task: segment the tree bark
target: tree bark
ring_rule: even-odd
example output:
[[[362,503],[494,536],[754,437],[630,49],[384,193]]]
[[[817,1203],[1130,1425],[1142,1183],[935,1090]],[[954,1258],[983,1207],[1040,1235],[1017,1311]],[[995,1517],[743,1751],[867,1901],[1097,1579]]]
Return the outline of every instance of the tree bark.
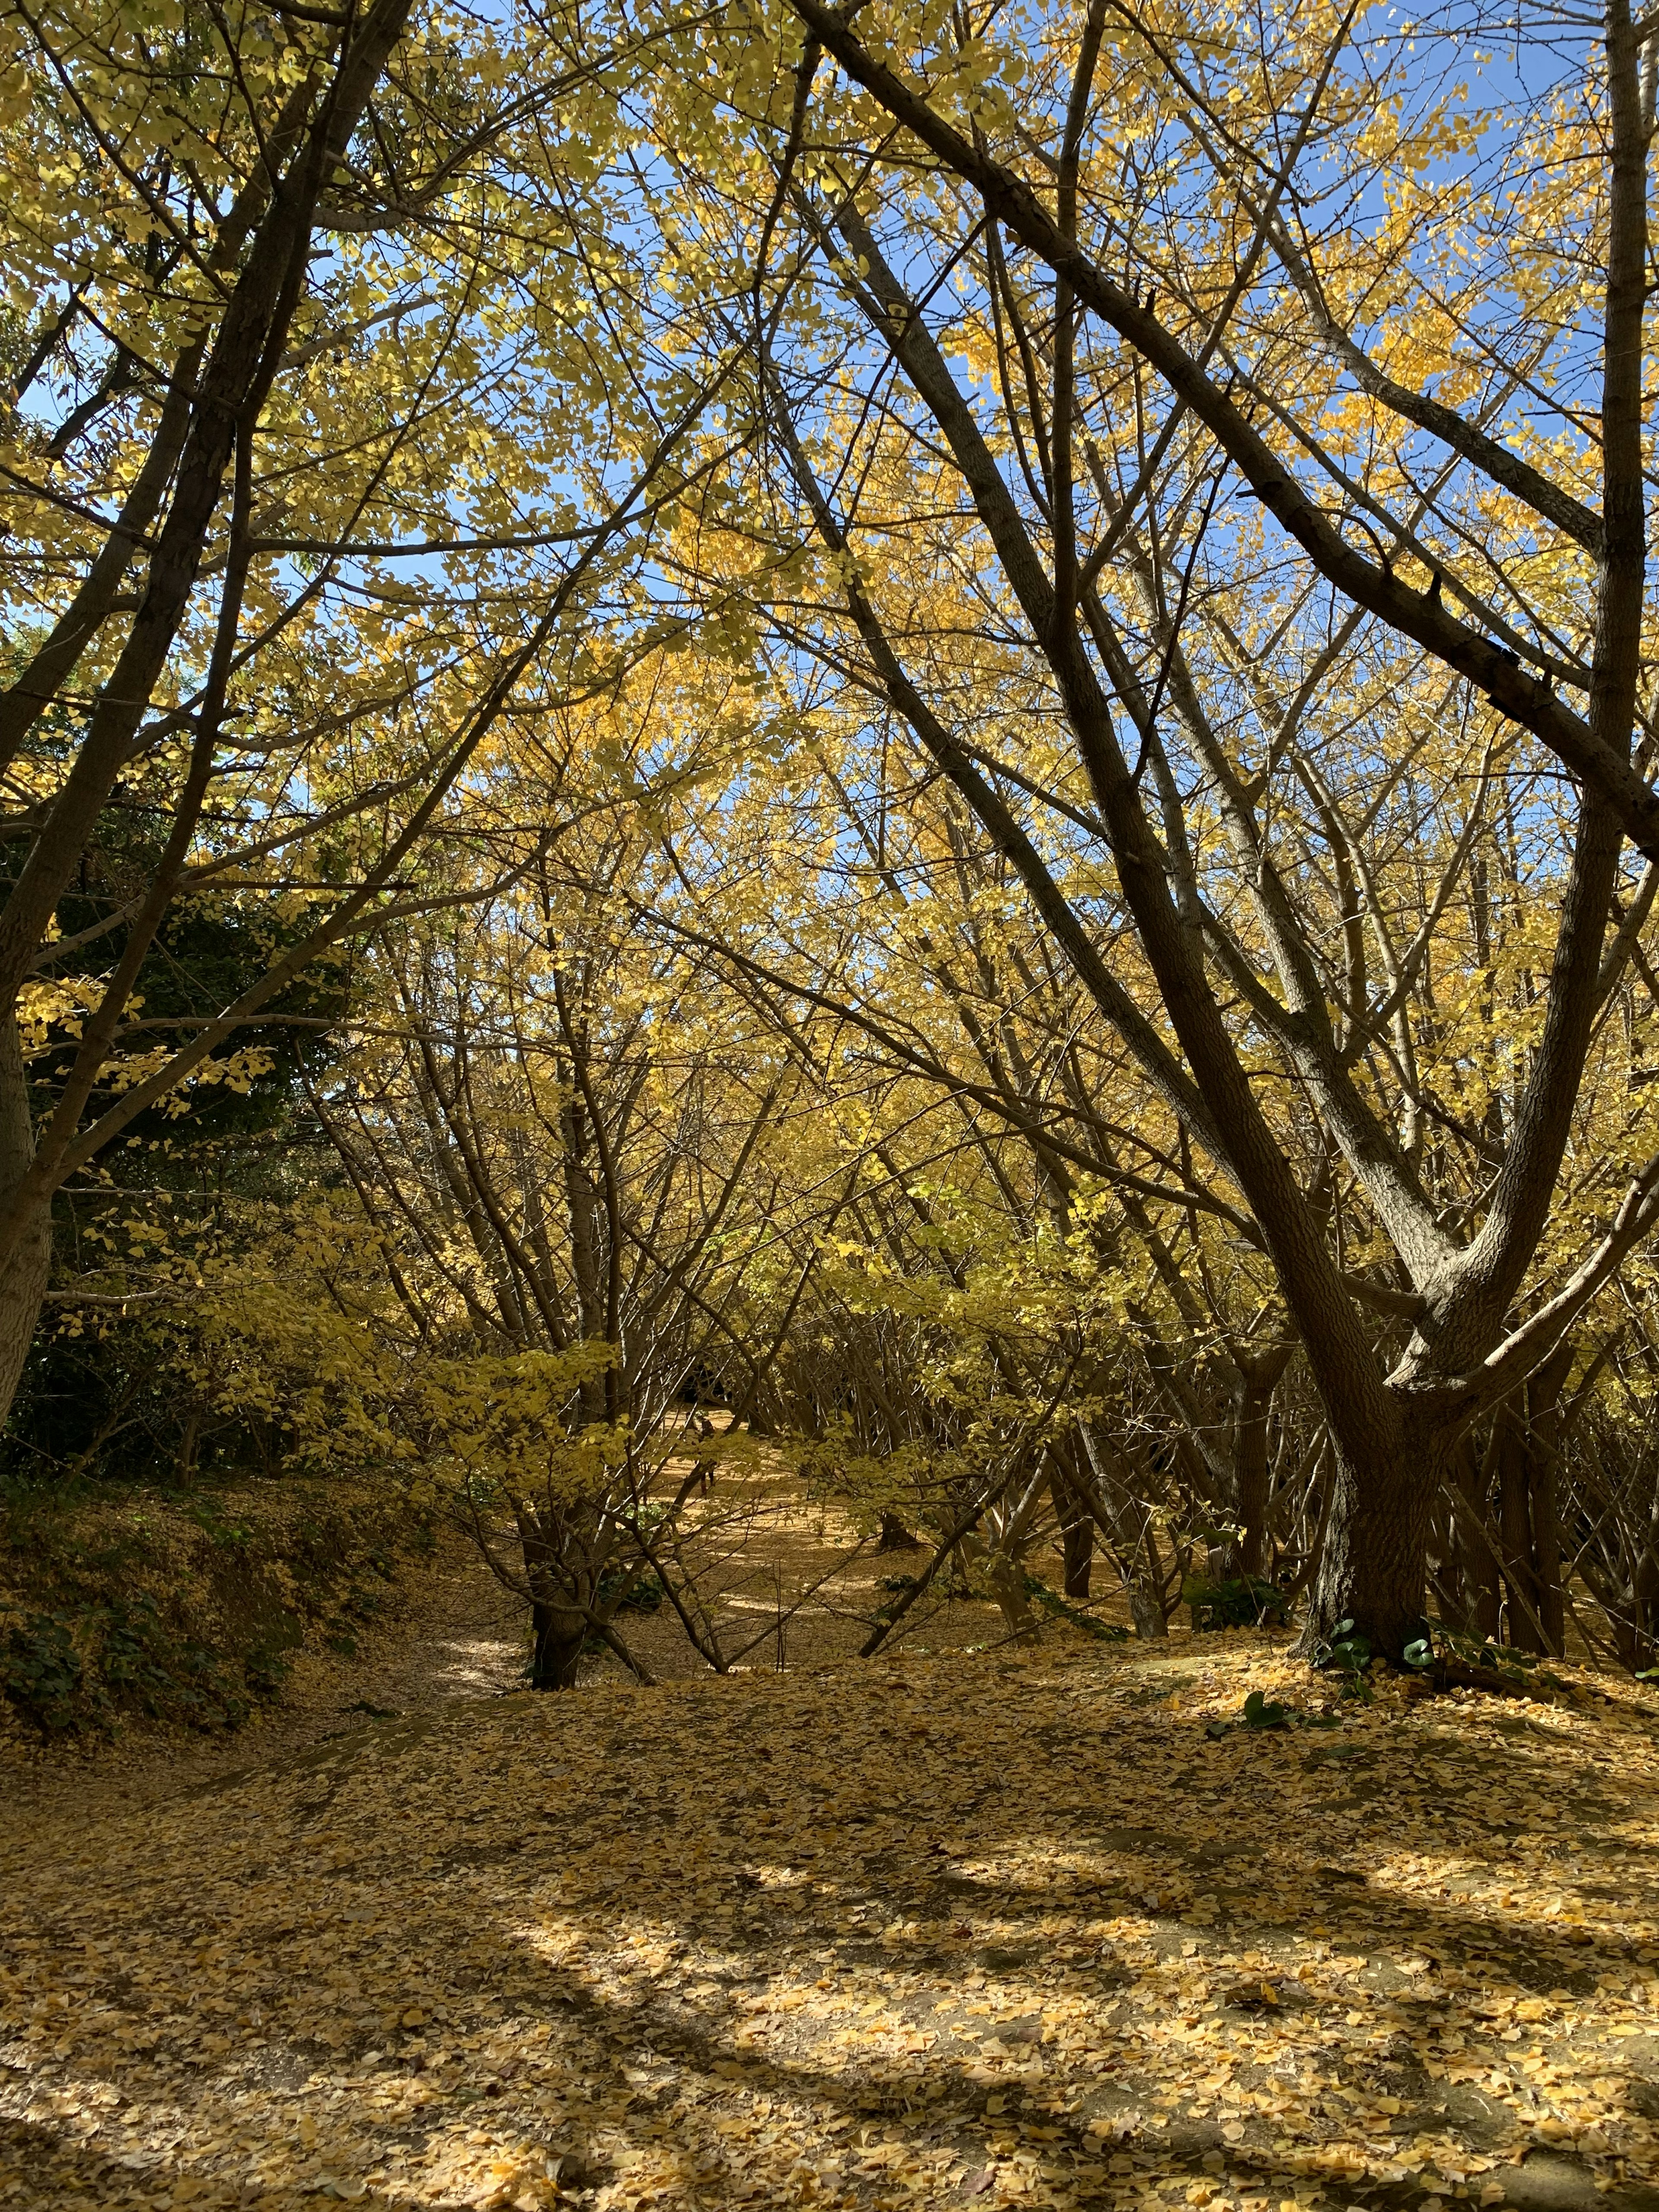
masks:
[[[1090,1599],[1094,1547],[1093,1522],[1085,1514],[1063,1524],[1064,1593],[1069,1601],[1081,1604]]]
[[[1158,1549],[1153,1514],[1127,1478],[1126,1465],[1098,1422],[1082,1423],[1080,1431],[1086,1466],[1075,1468],[1074,1487],[1104,1538],[1127,1595],[1132,1619],[1138,1638],[1168,1638],[1164,1565]]]
[[[1106,849],[1176,1052],[1121,981],[1006,797],[928,701],[891,641],[872,595],[849,562],[845,602],[885,697],[1016,873],[1104,1019],[1115,1026],[1150,1085],[1236,1183],[1255,1218],[1325,1408],[1333,1445],[1332,1509],[1312,1591],[1305,1650],[1352,1620],[1377,1651],[1395,1658],[1421,1631],[1433,1512],[1461,1426],[1515,1386],[1554,1339],[1512,1328],[1511,1316],[1552,1210],[1593,1033],[1607,921],[1623,832],[1659,854],[1659,797],[1629,758],[1643,636],[1644,532],[1641,403],[1647,244],[1645,150],[1629,0],[1608,0],[1607,50],[1611,141],[1602,409],[1606,476],[1589,717],[1581,722],[1504,647],[1454,618],[1442,605],[1440,573],[1425,592],[1357,549],[1230,395],[1145,303],[1079,248],[1062,181],[1055,210],[940,114],[821,0],[790,0],[791,8],[849,76],[976,193],[987,215],[1054,271],[1054,380],[1045,520],[1054,556],[1010,484],[922,310],[892,272],[850,191],[830,217],[848,251],[833,266],[943,436],[1063,707],[1093,811],[1080,820]],[[1079,301],[1124,340],[1211,434],[1263,507],[1343,597],[1417,642],[1553,750],[1586,784],[1540,1040],[1484,1219],[1467,1245],[1450,1231],[1391,1121],[1367,1101],[1333,1031],[1326,982],[1252,825],[1239,815],[1239,857],[1282,976],[1277,997],[1206,912],[1174,799],[1155,832],[1141,771],[1161,789],[1158,714],[1088,592],[1079,590],[1071,507],[1072,319]],[[1390,1376],[1352,1297],[1324,1218],[1267,1114],[1206,964],[1212,961],[1294,1068],[1401,1261],[1416,1334]],[[809,465],[778,386],[780,432],[825,545],[840,556],[852,551],[851,532]],[[1229,801],[1249,796],[1194,712],[1188,728]],[[1179,620],[1169,629],[1159,683],[1182,706]]]
[[[1565,1616],[1560,1540],[1556,1490],[1559,1395],[1573,1357],[1571,1342],[1562,1346],[1528,1381],[1523,1399],[1510,1400],[1499,1411],[1500,1525],[1504,1578],[1510,1595],[1506,1640],[1516,1648],[1550,1656],[1562,1656]]]
[[[1560,1400],[1572,1362],[1573,1348],[1570,1340],[1531,1377],[1528,1385],[1528,1427],[1532,1476],[1530,1509],[1534,1577],[1538,1592],[1539,1620],[1550,1656],[1565,1656],[1565,1592],[1558,1486],[1561,1438]]]
[[[1408,1406],[1396,1408],[1389,1432],[1377,1436],[1362,1459],[1332,1423],[1334,1493],[1321,1559],[1310,1589],[1307,1619],[1299,1649],[1307,1653],[1332,1638],[1344,1621],[1353,1621],[1378,1653],[1395,1658],[1422,1632],[1428,1549],[1435,1504],[1442,1482],[1452,1474],[1452,1444],[1443,1424],[1418,1414]]]
[[[575,1687],[582,1650],[590,1632],[590,1625],[581,1612],[538,1601],[532,1601],[532,1650],[530,1673],[530,1686],[538,1691],[563,1690]]]
[[[1501,1632],[1501,1595],[1495,1559],[1490,1547],[1481,1541],[1471,1522],[1485,1522],[1490,1471],[1484,1455],[1477,1451],[1472,1439],[1466,1439],[1458,1455],[1457,1484],[1468,1506],[1468,1516],[1454,1514],[1450,1533],[1458,1569],[1457,1585],[1462,1616],[1454,1625],[1485,1641],[1497,1642]]]
[[[1084,1501],[1079,1498],[1069,1474],[1056,1467],[1051,1478],[1051,1494],[1061,1531],[1065,1595],[1072,1602],[1086,1602],[1090,1596],[1095,1542],[1095,1524]]]
[[[877,1548],[879,1553],[919,1551],[924,1548],[919,1538],[908,1528],[902,1516],[895,1511],[883,1510]]]
[[[0,1421],[8,1418],[39,1322],[50,1273],[52,1241],[50,1200],[34,1207],[0,1273]],[[0,1194],[15,1188],[27,1174],[33,1156],[33,1135],[21,1043],[15,1019],[9,1013],[0,1018]]]
[[[1270,1502],[1269,1419],[1273,1393],[1290,1358],[1289,1346],[1263,1355],[1238,1351],[1234,1355],[1237,1376],[1231,1395],[1230,1443],[1232,1465],[1233,1510],[1240,1530],[1231,1565],[1242,1575],[1256,1580],[1266,1577],[1269,1563],[1269,1507]]]

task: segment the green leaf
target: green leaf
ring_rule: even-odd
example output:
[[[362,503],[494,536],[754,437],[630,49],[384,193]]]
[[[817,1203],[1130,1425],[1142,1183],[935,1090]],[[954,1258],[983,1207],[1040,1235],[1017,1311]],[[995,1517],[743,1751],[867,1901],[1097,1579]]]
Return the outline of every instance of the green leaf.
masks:
[[[1281,1702],[1267,1700],[1261,1691],[1252,1691],[1246,1698],[1243,1709],[1243,1724],[1249,1729],[1263,1730],[1281,1729],[1289,1726],[1288,1708]]]

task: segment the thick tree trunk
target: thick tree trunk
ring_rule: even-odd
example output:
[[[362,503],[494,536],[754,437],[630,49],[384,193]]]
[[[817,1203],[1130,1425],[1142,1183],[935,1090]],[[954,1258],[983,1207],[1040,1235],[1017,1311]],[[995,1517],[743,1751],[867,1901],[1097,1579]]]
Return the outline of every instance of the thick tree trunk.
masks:
[[[537,1690],[553,1691],[575,1687],[582,1650],[589,1633],[589,1624],[582,1613],[536,1601],[532,1607],[532,1649],[530,1672],[531,1686]]]
[[[1333,1423],[1334,1492],[1322,1555],[1313,1582],[1300,1650],[1310,1654],[1348,1620],[1379,1655],[1395,1660],[1422,1632],[1429,1544],[1435,1498],[1450,1468],[1451,1442],[1441,1428],[1396,1403],[1391,1434],[1365,1439],[1360,1447],[1341,1441]]]
[[[1128,1600],[1133,1626],[1137,1638],[1169,1640],[1168,1621],[1160,1595],[1143,1580],[1139,1580],[1129,1586]]]
[[[0,1274],[0,1425],[8,1421],[38,1325],[50,1273],[52,1240],[50,1200],[34,1208]],[[15,1020],[7,1015],[0,1019],[0,1207],[25,1176],[33,1157],[33,1139],[24,1066]]]

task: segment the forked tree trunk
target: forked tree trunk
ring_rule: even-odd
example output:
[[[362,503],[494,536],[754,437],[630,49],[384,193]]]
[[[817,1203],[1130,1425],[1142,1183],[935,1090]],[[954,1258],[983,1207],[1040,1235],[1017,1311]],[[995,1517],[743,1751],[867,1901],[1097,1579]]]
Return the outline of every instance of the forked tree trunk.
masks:
[[[0,1425],[9,1420],[27,1359],[37,1330],[50,1273],[52,1237],[50,1200],[40,1205],[23,1228],[9,1261],[0,1272]],[[26,1175],[33,1157],[33,1139],[25,1072],[15,1018],[0,1017],[0,1207]]]
[[[1148,1486],[1131,1481],[1129,1465],[1115,1448],[1102,1425],[1091,1421],[1080,1425],[1085,1465],[1071,1469],[1075,1493],[1088,1504],[1126,1589],[1137,1637],[1168,1638],[1168,1615],[1165,1601],[1166,1573],[1158,1547],[1153,1515],[1139,1492]]]
[[[532,1603],[532,1653],[528,1674],[532,1689],[561,1690],[575,1686],[583,1651],[594,1631],[589,1610],[596,1604],[605,1553],[592,1503],[567,1510],[554,1507],[536,1508],[526,1500],[515,1502],[514,1516],[524,1565],[525,1589]]]

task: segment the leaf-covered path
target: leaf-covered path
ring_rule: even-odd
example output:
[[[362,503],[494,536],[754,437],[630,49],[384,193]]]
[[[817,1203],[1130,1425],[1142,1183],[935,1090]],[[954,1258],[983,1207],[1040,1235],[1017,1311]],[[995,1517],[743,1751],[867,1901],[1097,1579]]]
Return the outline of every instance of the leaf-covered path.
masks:
[[[1170,1654],[998,1655],[454,1705],[422,1720],[377,1722],[292,1759],[100,1820],[42,1813],[15,1826],[0,1860],[0,2203],[39,2208],[550,2205],[1659,2205],[1659,1700],[1626,1685],[1550,1707],[1469,1697],[1346,1709],[1340,1729],[1206,1733],[1255,1686],[1307,1701],[1306,1680],[1273,1651],[1221,1646]]]

